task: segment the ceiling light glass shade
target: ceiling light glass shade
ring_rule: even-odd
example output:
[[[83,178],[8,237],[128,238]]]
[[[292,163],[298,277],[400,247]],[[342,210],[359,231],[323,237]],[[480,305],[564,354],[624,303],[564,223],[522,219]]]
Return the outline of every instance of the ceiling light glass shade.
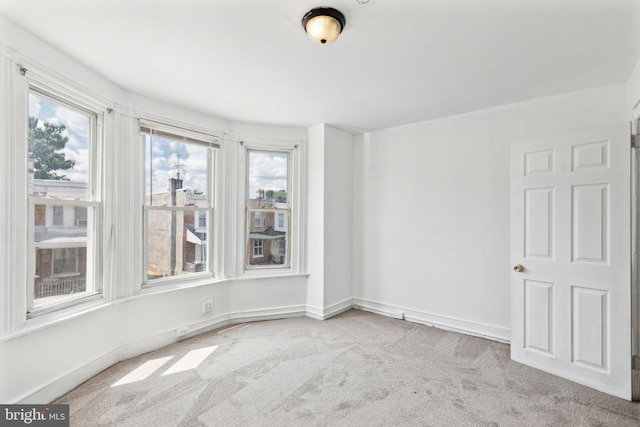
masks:
[[[315,8],[308,12],[302,19],[302,24],[310,39],[316,43],[321,44],[329,44],[336,40],[344,27],[346,21],[344,15],[335,9],[331,8]]]

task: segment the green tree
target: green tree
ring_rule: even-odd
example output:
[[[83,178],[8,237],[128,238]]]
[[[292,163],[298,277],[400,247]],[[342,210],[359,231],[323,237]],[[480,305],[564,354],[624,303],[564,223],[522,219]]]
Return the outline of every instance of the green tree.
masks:
[[[265,198],[268,200],[272,200],[276,202],[277,203],[286,203],[287,201],[287,194],[285,190],[267,190],[265,193]]]
[[[29,151],[34,164],[34,178],[39,179],[62,180],[68,180],[67,176],[56,172],[74,168],[75,161],[66,159],[63,149],[68,141],[68,137],[63,135],[65,129],[65,125],[57,125],[46,122],[43,122],[43,127],[38,127],[39,119],[36,117],[29,117],[29,127],[28,131],[29,143]]]
[[[287,192],[284,190],[277,190],[274,195],[274,198],[277,203],[286,203],[287,201]]]

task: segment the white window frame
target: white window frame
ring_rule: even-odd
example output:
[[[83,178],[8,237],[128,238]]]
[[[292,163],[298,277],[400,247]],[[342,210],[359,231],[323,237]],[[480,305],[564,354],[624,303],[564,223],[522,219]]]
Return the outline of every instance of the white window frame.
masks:
[[[103,204],[101,200],[102,194],[102,171],[104,131],[104,117],[108,109],[103,103],[92,98],[82,91],[57,82],[37,72],[27,73],[24,87],[26,100],[31,93],[86,116],[91,120],[91,125],[88,192],[86,200],[49,199],[31,195],[25,190],[25,196],[28,203],[26,230],[27,263],[25,312],[28,319],[64,309],[68,307],[103,298],[102,253],[102,216]],[[36,302],[34,295],[36,260],[36,250],[42,248],[57,248],[61,246],[37,242],[34,238],[34,211],[36,205],[55,206],[63,206],[63,211],[74,206],[86,207],[91,224],[87,229],[86,288],[84,292],[58,296],[54,299],[47,298],[45,302]],[[28,108],[25,108],[24,142],[24,161],[27,162],[28,144]]]
[[[306,186],[305,160],[307,143],[306,139],[275,139],[266,138],[256,139],[239,135],[237,140],[239,153],[238,158],[238,164],[239,172],[237,180],[237,188],[241,190],[237,202],[237,225],[238,229],[235,256],[236,276],[241,277],[264,277],[306,273],[306,249],[305,245],[306,227],[305,215],[306,211],[306,204],[303,197],[303,190]],[[249,258],[253,252],[249,248],[250,240],[248,235],[249,229],[248,199],[250,198],[248,182],[249,164],[248,151],[283,153],[289,154],[288,171],[287,199],[288,209],[288,232],[285,264],[279,265],[263,265],[249,266]]]
[[[285,213],[283,212],[278,212],[278,227],[280,228],[284,228],[285,220],[284,222]]]
[[[206,206],[154,206],[146,203],[145,188],[146,177],[142,179],[143,209],[142,244],[143,246],[141,288],[146,291],[154,288],[182,284],[216,277],[218,266],[214,242],[219,234],[216,217],[218,195],[217,182],[217,177],[219,153],[221,145],[219,137],[208,132],[194,129],[189,125],[179,124],[166,124],[141,117],[138,118],[141,148],[144,152],[146,141],[146,135],[156,135],[188,144],[192,144],[208,148],[207,161],[207,168],[209,172],[206,191],[207,197]],[[158,211],[193,212],[194,216],[198,216],[205,212],[209,219],[207,223],[206,258],[206,264],[201,272],[150,279],[148,277],[148,239],[147,235],[149,211]],[[144,168],[144,153],[141,167]],[[196,223],[196,227],[200,224]]]
[[[254,210],[254,227],[262,227],[262,217],[261,212],[255,212]]]

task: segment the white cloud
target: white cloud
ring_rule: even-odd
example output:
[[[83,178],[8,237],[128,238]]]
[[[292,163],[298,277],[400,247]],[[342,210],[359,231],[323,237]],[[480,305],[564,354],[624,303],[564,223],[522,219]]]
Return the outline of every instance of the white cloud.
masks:
[[[257,189],[272,190],[287,190],[287,178],[288,158],[287,154],[274,153],[250,152],[249,177],[249,197],[255,197]]]
[[[169,170],[171,167],[169,160],[163,157],[154,157],[152,161],[152,166],[154,170],[154,171],[159,170]]]
[[[29,96],[29,105],[28,109],[29,113],[29,116],[34,116],[38,117],[42,107],[40,103],[40,98],[37,97],[31,94]]]
[[[65,148],[78,149],[82,148],[86,148],[87,145],[85,141],[81,141],[76,137],[72,135],[70,135],[66,130],[64,135],[68,137],[68,141]]]
[[[59,123],[65,125],[68,132],[74,133],[84,140],[88,141],[90,134],[90,130],[91,122],[90,118],[86,116],[66,108],[58,106],[55,111],[55,119],[57,119]]]
[[[207,148],[158,137],[154,137],[150,154],[148,144],[146,150],[146,189],[147,193],[151,190],[149,181],[150,175],[149,167],[152,168],[153,193],[163,192],[167,190],[169,179],[177,177],[178,169],[180,173],[180,177],[183,181],[183,188],[206,192],[207,182]],[[146,144],[150,143],[149,137]],[[148,161],[151,155],[152,161]]]

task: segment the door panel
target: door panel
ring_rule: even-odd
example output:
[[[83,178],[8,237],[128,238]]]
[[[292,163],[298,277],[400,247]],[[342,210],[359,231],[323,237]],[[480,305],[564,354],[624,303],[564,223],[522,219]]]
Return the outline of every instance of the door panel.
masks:
[[[631,398],[631,324],[630,301],[631,278],[630,155],[630,131],[628,122],[577,133],[514,144],[511,153],[511,265],[521,264],[525,268],[520,272],[511,270],[512,359],[626,399]]]
[[[525,348],[532,350],[539,351],[547,354],[553,356],[553,283],[530,280],[524,280],[525,292]]]
[[[608,200],[608,184],[592,184],[572,186],[572,260],[577,262],[607,263],[608,241],[607,234],[609,205]]]
[[[582,288],[573,286],[572,290],[573,316],[572,326],[573,346],[572,350],[573,362],[602,370],[607,370],[607,342],[607,323],[609,316],[607,312],[607,291]]]
[[[553,203],[554,199],[553,188],[534,188],[525,190],[525,257],[545,258],[549,259],[553,259],[553,222],[554,216]]]

